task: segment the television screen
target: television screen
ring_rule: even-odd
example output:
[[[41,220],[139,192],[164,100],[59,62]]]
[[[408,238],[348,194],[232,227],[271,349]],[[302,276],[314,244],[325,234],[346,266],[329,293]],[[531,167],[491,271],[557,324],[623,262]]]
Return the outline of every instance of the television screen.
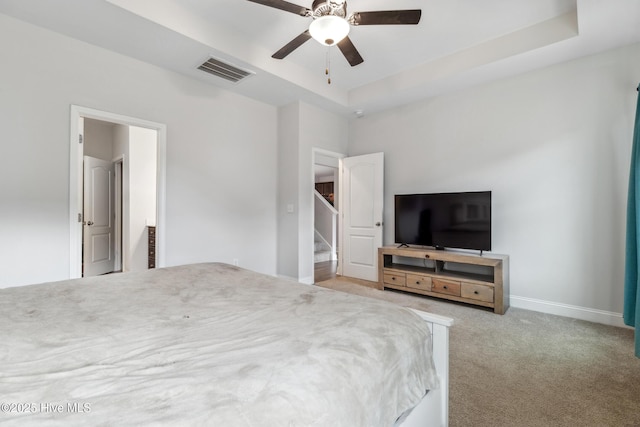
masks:
[[[395,242],[399,244],[429,246],[440,248],[454,248],[480,250],[491,250],[491,192],[487,191],[476,192],[441,193],[427,194],[395,195]]]

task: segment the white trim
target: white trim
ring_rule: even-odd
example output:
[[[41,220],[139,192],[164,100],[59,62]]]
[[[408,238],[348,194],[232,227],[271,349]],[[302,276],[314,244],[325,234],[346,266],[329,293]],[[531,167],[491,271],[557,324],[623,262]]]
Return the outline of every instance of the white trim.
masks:
[[[344,154],[328,150],[321,148],[313,147],[312,150],[314,154],[324,155],[324,156],[336,158],[338,159],[346,157],[346,155]],[[316,164],[315,161],[315,155],[314,158],[314,165]]]
[[[409,309],[419,315],[422,319],[430,323],[434,323],[448,327],[451,327],[454,323],[454,319],[449,317],[439,315],[415,309]]]
[[[114,271],[124,271],[123,246],[122,238],[123,236],[123,232],[122,228],[123,222],[122,211],[123,213],[123,203],[122,205],[123,196],[122,192],[124,159],[124,153],[113,160],[114,165],[115,183],[114,193],[115,197],[114,205],[115,209],[114,234],[115,249],[114,250],[115,258]]]
[[[69,274],[70,278],[81,278],[81,263],[82,225],[78,220],[78,213],[82,212],[82,199],[79,195],[82,182],[81,160],[83,149],[78,142],[79,128],[79,123],[82,118],[90,118],[130,126],[134,126],[156,130],[158,134],[157,145],[157,230],[156,245],[157,267],[165,267],[165,232],[166,200],[165,196],[166,186],[166,138],[167,134],[166,125],[164,124],[75,105],[70,105],[70,165],[69,190],[70,244],[70,267]]]
[[[302,284],[311,285],[315,284],[313,275],[308,277],[303,277],[298,279],[298,282]]]
[[[511,307],[520,308],[550,314],[573,318],[592,322],[621,327],[627,327],[624,323],[622,314],[618,313],[578,306],[554,302],[535,299],[526,297],[510,296],[510,303]]]
[[[330,210],[332,214],[336,215],[340,212],[337,211],[334,206],[329,203],[318,191],[314,189],[314,194],[316,199],[319,199],[322,204],[329,210]]]
[[[78,139],[80,135],[80,124],[83,120],[77,106],[72,105],[70,115],[70,158],[69,197],[70,239],[69,258],[70,256],[70,265],[69,278],[78,278],[82,276],[82,262],[81,258],[82,254],[82,221],[85,219],[80,216],[83,211],[82,198],[78,196],[82,191],[82,176],[83,178],[82,164],[83,148],[82,150]]]
[[[313,283],[305,283],[299,282],[298,278],[293,277],[285,275],[281,275],[279,274],[274,277],[288,281],[298,283],[298,284],[313,285]]]

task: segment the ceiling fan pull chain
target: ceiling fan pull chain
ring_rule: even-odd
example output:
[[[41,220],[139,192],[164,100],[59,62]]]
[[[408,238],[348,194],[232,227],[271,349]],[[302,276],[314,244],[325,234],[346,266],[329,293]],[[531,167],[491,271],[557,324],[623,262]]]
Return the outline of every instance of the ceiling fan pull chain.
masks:
[[[326,52],[326,66],[325,73],[327,76],[327,80],[328,84],[331,84],[330,64],[330,48],[328,45]]]

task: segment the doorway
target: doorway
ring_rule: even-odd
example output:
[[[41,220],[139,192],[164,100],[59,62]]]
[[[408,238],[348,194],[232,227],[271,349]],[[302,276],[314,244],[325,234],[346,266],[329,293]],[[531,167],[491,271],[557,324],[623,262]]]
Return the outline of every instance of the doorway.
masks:
[[[339,273],[340,267],[339,263],[340,239],[340,199],[339,162],[344,155],[320,149],[313,149],[314,194],[313,223],[314,247],[313,258],[314,272],[313,283],[315,283],[333,278]]]
[[[334,157],[338,160],[338,177],[334,188],[338,190],[335,196],[338,212],[338,240],[339,254],[335,274],[374,282],[378,282],[378,248],[382,246],[383,238],[384,154],[378,153],[349,157],[316,149],[312,152],[314,169],[317,161],[325,156]],[[318,275],[326,275],[326,270],[322,272],[318,270]],[[317,272],[314,268],[314,277]]]
[[[133,271],[146,269],[149,261],[146,234],[148,226],[156,227],[155,252],[155,265],[164,266],[164,212],[166,132],[165,125],[144,120],[77,106],[71,106],[70,169],[70,278],[76,278],[84,276],[87,250],[87,240],[83,238],[96,222],[86,215],[92,213],[82,205],[86,198],[83,193],[85,180],[84,166],[86,153],[103,159],[112,166],[111,194],[107,203],[112,208],[107,217],[114,227],[108,237],[101,236],[95,241],[104,243],[108,249],[99,249],[100,256],[93,258],[105,258],[107,254],[113,258],[112,271]]]

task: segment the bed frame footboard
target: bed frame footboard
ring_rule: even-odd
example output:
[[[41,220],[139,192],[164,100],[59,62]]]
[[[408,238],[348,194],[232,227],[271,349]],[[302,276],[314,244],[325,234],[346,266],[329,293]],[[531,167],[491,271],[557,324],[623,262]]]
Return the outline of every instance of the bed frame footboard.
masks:
[[[403,421],[398,427],[416,427],[437,426],[448,427],[449,381],[449,329],[454,323],[453,319],[413,309],[412,310],[427,322],[432,333],[433,358],[440,384],[438,390],[430,390],[422,400]]]

